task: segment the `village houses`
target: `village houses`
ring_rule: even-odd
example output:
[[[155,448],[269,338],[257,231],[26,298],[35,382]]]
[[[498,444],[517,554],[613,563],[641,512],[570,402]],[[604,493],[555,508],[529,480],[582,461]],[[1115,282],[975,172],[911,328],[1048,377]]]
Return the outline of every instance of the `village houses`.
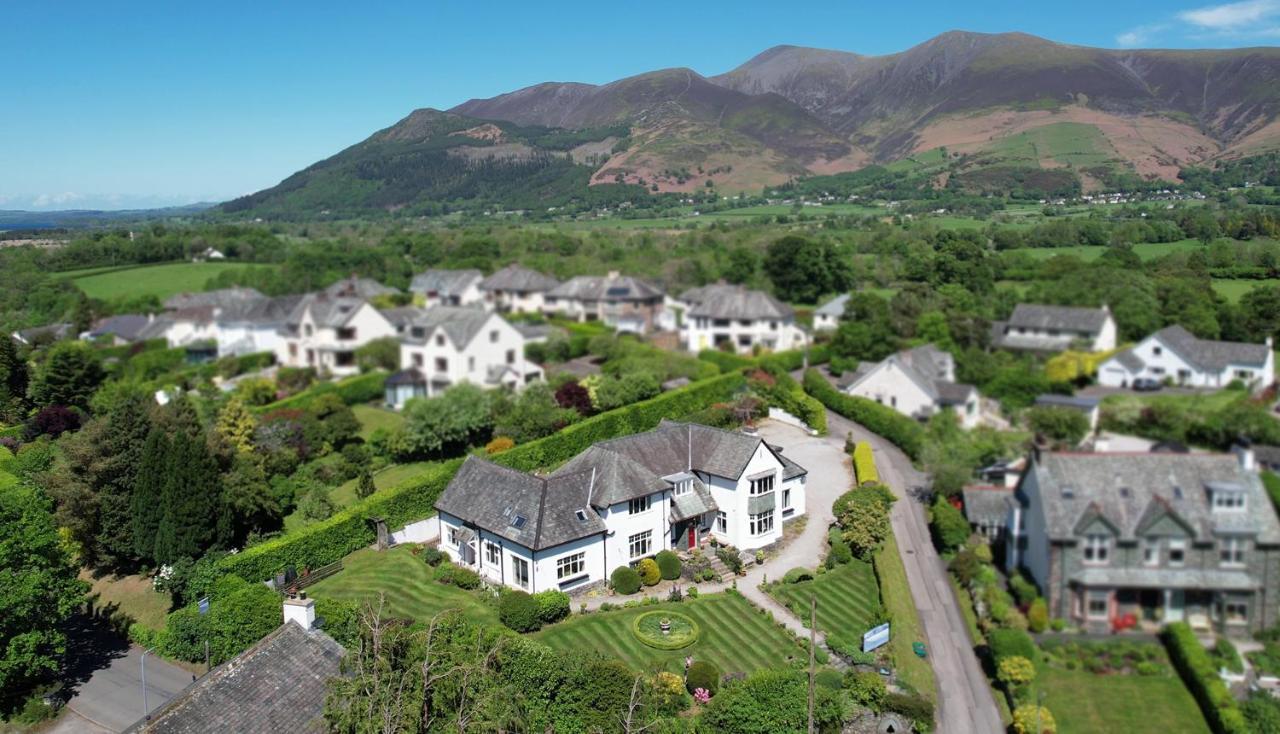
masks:
[[[1117,353],[1098,366],[1098,383],[1106,386],[1126,388],[1139,379],[1166,381],[1181,386],[1203,388],[1222,388],[1237,380],[1254,391],[1268,388],[1275,380],[1273,341],[1268,337],[1265,344],[1231,342],[1200,339],[1181,326],[1173,325],[1152,334],[1135,346]]]
[[[1056,352],[1071,349],[1093,352],[1114,350],[1117,344],[1117,327],[1108,307],[1092,308],[1022,304],[1018,304],[1008,320],[992,322],[991,342],[994,347],[1017,351]]]
[[[795,320],[794,309],[768,294],[736,285],[716,284],[688,290],[679,297],[687,307],[683,320],[682,341],[691,352],[728,347],[739,353],[749,353],[757,349],[783,351],[804,347],[808,337]]]
[[[952,355],[930,344],[898,352],[877,363],[862,362],[856,371],[845,376],[839,382],[840,389],[847,394],[872,400],[893,408],[903,414],[923,421],[933,415],[949,409],[953,411],[962,427],[971,428],[977,425],[980,418],[978,391],[974,386],[955,382],[955,363]]]

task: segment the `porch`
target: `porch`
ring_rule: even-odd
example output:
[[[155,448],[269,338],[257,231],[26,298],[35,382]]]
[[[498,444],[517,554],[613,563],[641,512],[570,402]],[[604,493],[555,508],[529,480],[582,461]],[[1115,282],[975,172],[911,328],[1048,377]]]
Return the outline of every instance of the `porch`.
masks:
[[[1072,608],[1074,621],[1089,632],[1112,633],[1133,630],[1155,633],[1166,624],[1185,621],[1197,634],[1208,636],[1220,634],[1230,637],[1247,637],[1251,631],[1250,611],[1254,608],[1252,591],[1135,587],[1111,588],[1076,587],[1072,589]]]

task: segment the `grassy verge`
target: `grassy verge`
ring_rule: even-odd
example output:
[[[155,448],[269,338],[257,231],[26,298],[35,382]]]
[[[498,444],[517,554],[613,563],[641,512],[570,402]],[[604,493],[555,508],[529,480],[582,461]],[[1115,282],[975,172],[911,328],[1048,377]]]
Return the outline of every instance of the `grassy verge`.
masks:
[[[92,585],[88,595],[95,611],[113,619],[126,619],[153,630],[159,630],[165,626],[166,616],[172,605],[172,598],[168,593],[156,591],[150,578],[136,575],[120,577],[109,575],[94,579],[87,571],[81,571],[80,578]]]
[[[807,660],[805,648],[798,644],[795,637],[737,593],[727,592],[669,604],[649,605],[628,609],[577,615],[537,633],[537,638],[552,647],[582,653],[597,652],[620,659],[635,670],[665,669],[674,672],[683,671],[685,656],[712,662],[724,673],[753,671],[760,668],[783,666],[790,660]],[[670,608],[693,618],[700,627],[700,638],[687,648],[670,651],[657,650],[642,643],[632,633],[632,620],[643,612]]]
[[[402,415],[386,408],[363,404],[359,404],[351,407],[353,412],[361,428],[358,436],[367,441],[377,429],[384,429],[388,431],[393,431],[405,422]]]
[[[328,598],[376,604],[381,594],[385,599],[385,613],[394,617],[417,620],[425,620],[445,609],[460,609],[473,621],[489,624],[497,624],[496,611],[482,600],[478,594],[436,582],[432,577],[432,569],[419,557],[412,554],[410,546],[401,546],[384,552],[367,549],[356,551],[343,559],[344,567],[341,572],[308,588],[309,594],[318,598]]]
[[[830,570],[810,581],[769,586],[767,592],[785,606],[796,611],[799,618],[807,622],[810,597],[817,597],[817,625],[824,633],[839,632],[850,636],[859,635],[868,627],[880,603],[874,572],[868,563],[856,560]]]
[[[912,600],[904,566],[894,537],[890,535],[887,541],[877,554],[876,565],[881,584],[882,602],[892,621],[893,627],[889,644],[899,678],[917,691],[931,700],[936,700],[935,675],[928,661],[915,655],[911,646],[912,642],[925,640],[922,626]]]

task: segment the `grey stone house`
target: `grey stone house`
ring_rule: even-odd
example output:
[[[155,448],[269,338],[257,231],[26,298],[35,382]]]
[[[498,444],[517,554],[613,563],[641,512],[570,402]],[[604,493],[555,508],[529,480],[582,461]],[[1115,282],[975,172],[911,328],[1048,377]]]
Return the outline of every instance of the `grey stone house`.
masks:
[[[1032,456],[1014,493],[1006,555],[1007,568],[1024,568],[1044,592],[1051,617],[1067,619],[1092,631],[1107,631],[1131,614],[1144,627],[1185,620],[1195,628],[1240,636],[1275,624],[1280,613],[1277,597],[1280,583],[1280,521],[1260,480],[1251,450],[1241,449],[1235,454],[1044,453]]]

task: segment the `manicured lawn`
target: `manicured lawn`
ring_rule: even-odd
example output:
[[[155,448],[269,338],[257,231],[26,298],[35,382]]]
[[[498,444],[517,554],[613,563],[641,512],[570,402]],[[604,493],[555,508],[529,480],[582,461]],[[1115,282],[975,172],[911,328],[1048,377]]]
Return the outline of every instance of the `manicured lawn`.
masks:
[[[368,440],[376,430],[380,428],[392,431],[404,423],[404,419],[402,415],[386,408],[370,405],[361,404],[352,407],[353,412],[362,427],[359,434],[362,439]]]
[[[432,462],[413,462],[411,463],[391,465],[374,474],[374,483],[377,490],[387,489],[409,479],[422,471]],[[336,511],[348,506],[357,500],[355,491],[359,479],[352,479],[332,489],[330,495]],[[284,532],[291,532],[305,526],[306,520],[296,511],[284,518]]]
[[[865,631],[879,606],[879,590],[870,564],[856,560],[817,576],[815,580],[769,587],[769,593],[786,607],[800,610],[798,617],[807,622],[810,597],[817,597],[817,625],[825,633],[837,632],[855,636]]]
[[[120,577],[110,575],[95,579],[88,572],[82,571],[79,578],[91,584],[89,596],[95,610],[114,618],[125,618],[153,630],[161,630],[165,624],[165,618],[171,607],[172,599],[168,593],[155,591],[150,578],[136,575]]]
[[[209,280],[224,272],[254,268],[270,268],[274,265],[227,262],[208,262],[200,263],[183,262],[139,267],[74,277],[72,281],[91,298],[107,300],[123,297],[154,295],[162,300],[176,293],[202,291]]]
[[[671,604],[664,604],[573,616],[536,634],[536,638],[553,647],[582,654],[597,652],[620,659],[636,670],[665,669],[674,672],[683,671],[684,659],[687,655],[712,662],[724,672],[749,672],[760,668],[784,666],[789,658],[807,659],[806,651],[791,633],[778,627],[769,617],[736,593],[726,592]],[[671,651],[662,651],[644,645],[632,634],[631,621],[644,612],[666,608],[674,609],[694,619],[700,627],[701,637],[687,648]]]
[[[1070,671],[1054,667],[1041,666],[1036,685],[1047,695],[1043,703],[1052,713],[1058,725],[1058,734],[1093,734],[1099,732],[1124,732],[1128,734],[1202,734],[1210,731],[1195,701],[1177,676],[1171,672],[1162,676],[1100,675],[1081,670]]]
[[[891,636],[889,644],[899,678],[920,693],[933,701],[936,697],[934,673],[930,664],[924,659],[917,657],[912,650],[912,642],[926,640],[912,599],[904,565],[901,560],[895,538],[891,534],[877,556],[879,575],[882,585],[882,602],[892,621]]]
[[[476,592],[470,592],[434,581],[431,568],[419,557],[412,554],[410,546],[401,546],[383,552],[367,549],[356,551],[343,559],[344,567],[341,572],[308,588],[308,593],[314,596],[377,604],[380,594],[385,596],[384,614],[399,618],[426,620],[443,610],[460,609],[473,621],[489,624],[497,624],[496,611],[484,602]]]
[[[1213,290],[1231,303],[1238,303],[1244,295],[1255,288],[1266,286],[1275,286],[1280,285],[1280,279],[1238,280],[1230,280],[1216,279],[1212,281]]]

